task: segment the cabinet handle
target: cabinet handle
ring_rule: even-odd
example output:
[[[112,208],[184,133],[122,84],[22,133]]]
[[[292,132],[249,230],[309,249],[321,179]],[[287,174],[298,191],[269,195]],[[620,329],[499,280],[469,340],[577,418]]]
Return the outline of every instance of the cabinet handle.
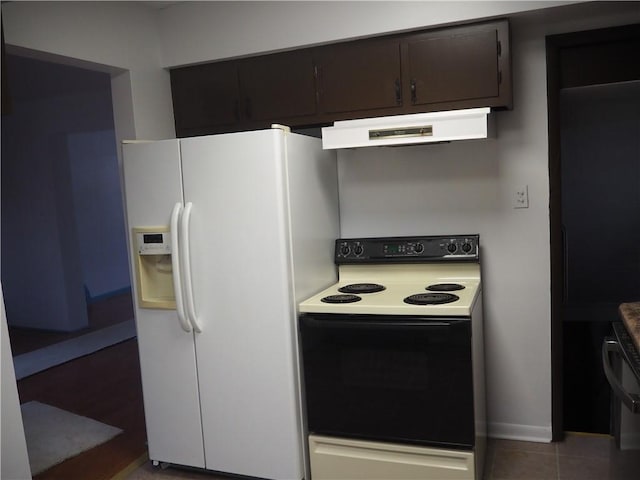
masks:
[[[316,103],[318,106],[321,105],[321,100],[324,94],[323,83],[323,74],[321,66],[316,65],[314,69],[315,78],[316,82]]]
[[[398,105],[402,105],[402,96],[400,79],[396,78],[395,82],[395,86],[396,104]]]
[[[412,79],[410,83],[411,99],[412,104],[415,104],[417,100],[416,89],[416,83],[415,79]]]
[[[568,301],[569,283],[569,261],[568,242],[567,233],[565,225],[561,225],[561,233],[562,251],[563,273],[562,298],[563,303]]]

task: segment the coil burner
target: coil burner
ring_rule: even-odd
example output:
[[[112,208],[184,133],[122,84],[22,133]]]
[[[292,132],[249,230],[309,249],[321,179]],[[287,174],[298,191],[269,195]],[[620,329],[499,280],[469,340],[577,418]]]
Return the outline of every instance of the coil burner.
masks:
[[[446,293],[420,293],[405,298],[404,301],[406,303],[416,305],[434,305],[450,303],[459,300],[459,298],[457,295]]]
[[[350,284],[342,287],[338,289],[339,292],[353,294],[360,294],[373,293],[385,290],[385,287],[382,285],[374,283],[358,283],[354,284]]]
[[[426,287],[426,290],[440,292],[454,291],[461,290],[465,288],[465,286],[460,284],[454,283],[436,283],[438,284],[433,284]]]
[[[325,303],[332,303],[336,304],[349,303],[359,302],[362,298],[356,295],[346,294],[338,294],[336,295],[332,295],[322,298],[321,301]]]

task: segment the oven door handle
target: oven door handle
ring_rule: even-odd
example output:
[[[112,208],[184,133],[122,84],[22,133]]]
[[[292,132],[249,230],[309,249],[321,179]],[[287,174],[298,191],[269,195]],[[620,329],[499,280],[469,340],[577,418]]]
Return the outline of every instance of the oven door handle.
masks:
[[[410,328],[415,327],[442,328],[453,328],[460,324],[466,324],[469,320],[433,321],[372,321],[364,320],[360,321],[346,320],[334,320],[324,321],[319,319],[304,317],[302,322],[312,326],[320,326],[334,329],[355,328],[364,328],[368,329],[377,328],[402,328],[406,327]]]
[[[627,392],[622,385],[620,380],[616,376],[611,365],[611,358],[610,354],[615,354],[625,361],[621,346],[617,341],[611,338],[605,338],[602,347],[602,360],[605,375],[614,393],[625,405],[634,414],[640,413],[640,395]]]

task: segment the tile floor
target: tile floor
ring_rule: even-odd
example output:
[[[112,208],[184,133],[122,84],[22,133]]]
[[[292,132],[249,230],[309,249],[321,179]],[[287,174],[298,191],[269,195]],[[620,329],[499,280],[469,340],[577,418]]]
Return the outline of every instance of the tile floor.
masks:
[[[484,480],[640,480],[640,452],[620,452],[614,449],[611,437],[604,435],[568,434],[563,442],[553,443],[540,443],[506,440],[490,439],[484,476]],[[229,478],[173,468],[162,469],[153,467],[147,462],[124,478],[128,480],[171,480],[175,479],[210,480]]]
[[[616,450],[612,438],[605,435],[567,434],[563,442],[551,443],[539,443],[504,440],[490,440],[484,480],[624,480],[640,479],[640,452],[621,452]]]

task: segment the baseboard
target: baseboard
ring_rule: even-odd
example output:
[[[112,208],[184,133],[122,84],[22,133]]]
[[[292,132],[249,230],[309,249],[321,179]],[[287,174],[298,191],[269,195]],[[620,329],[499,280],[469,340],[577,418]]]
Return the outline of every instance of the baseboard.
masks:
[[[492,438],[535,442],[548,443],[552,441],[552,430],[551,425],[544,427],[528,425],[501,423],[489,423],[488,428],[488,436]]]
[[[633,433],[622,433],[620,440],[620,446],[621,450],[636,450],[640,449],[640,433]]]

